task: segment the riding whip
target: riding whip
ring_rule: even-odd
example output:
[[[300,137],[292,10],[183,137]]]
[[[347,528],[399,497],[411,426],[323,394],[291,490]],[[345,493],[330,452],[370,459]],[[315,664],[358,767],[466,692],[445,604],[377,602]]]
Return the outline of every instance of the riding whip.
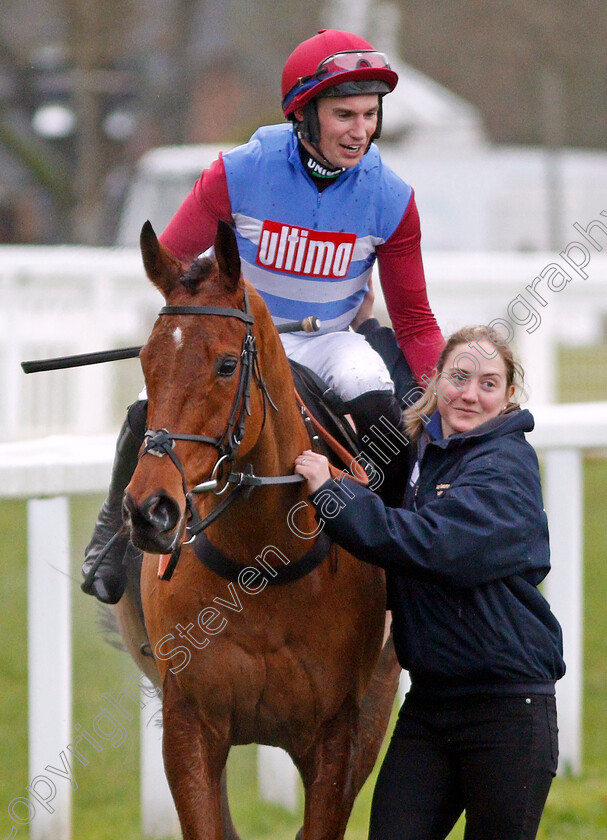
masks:
[[[70,368],[138,357],[143,346],[134,346],[125,348],[102,351],[45,359],[25,361],[21,362],[21,366],[25,374]],[[286,322],[277,326],[277,332],[284,333],[300,331],[309,332],[315,332],[320,329],[321,323],[319,319],[313,316],[309,316],[301,321]]]

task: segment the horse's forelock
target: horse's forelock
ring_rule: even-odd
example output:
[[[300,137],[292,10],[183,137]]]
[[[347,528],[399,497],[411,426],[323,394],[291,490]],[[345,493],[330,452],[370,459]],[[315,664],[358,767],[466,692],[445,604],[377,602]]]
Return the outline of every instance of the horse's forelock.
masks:
[[[181,282],[188,291],[192,292],[196,291],[201,283],[209,278],[216,270],[216,262],[208,257],[197,257],[192,263],[187,271],[181,278]]]

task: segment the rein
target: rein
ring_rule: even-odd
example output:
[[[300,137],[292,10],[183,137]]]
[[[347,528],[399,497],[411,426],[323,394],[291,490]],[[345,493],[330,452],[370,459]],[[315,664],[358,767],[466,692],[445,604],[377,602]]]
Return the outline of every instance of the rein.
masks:
[[[255,317],[250,313],[248,296],[245,288],[245,310],[215,306],[165,306],[159,311],[159,316],[184,315],[212,315],[237,318],[245,323],[246,331],[242,346],[240,374],[235,397],[226,428],[218,437],[170,432],[166,429],[150,430],[145,432],[144,448],[140,458],[147,454],[158,457],[168,456],[180,473],[186,505],[174,540],[171,546],[171,554],[161,555],[158,575],[165,580],[170,580],[179,558],[184,531],[188,538],[183,545],[195,541],[196,537],[241,497],[247,498],[254,487],[270,485],[298,483],[304,480],[303,475],[295,474],[283,476],[256,476],[250,464],[244,472],[229,472],[223,489],[214,495],[221,495],[231,484],[235,488],[202,520],[193,503],[192,494],[215,491],[218,485],[217,476],[220,472],[224,461],[230,463],[234,461],[244,433],[246,415],[250,415],[250,393],[252,377],[262,393],[264,414],[262,424],[266,423],[267,401],[274,410],[279,411],[268,392],[260,370],[255,339],[251,329]],[[185,441],[201,443],[213,446],[218,450],[218,458],[209,479],[188,490],[184,468],[174,450],[175,441]]]

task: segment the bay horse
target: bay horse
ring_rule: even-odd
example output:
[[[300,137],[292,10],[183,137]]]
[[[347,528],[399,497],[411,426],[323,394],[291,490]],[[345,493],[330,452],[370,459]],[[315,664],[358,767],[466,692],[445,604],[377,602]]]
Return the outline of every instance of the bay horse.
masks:
[[[238,840],[221,793],[224,768],[231,745],[253,743],[281,746],[292,758],[301,775],[305,792],[304,824],[297,837],[303,840],[342,840],[354,800],[376,760],[391,712],[400,671],[390,641],[382,647],[386,608],[384,571],[357,560],[325,538],[307,499],[306,482],[294,474],[294,458],[310,445],[309,432],[296,399],[289,364],[264,301],[243,277],[234,234],[229,224],[219,223],[214,258],[198,258],[188,269],[159,243],[149,222],[140,233],[145,272],[167,301],[140,356],[148,394],[148,429],[139,462],[124,496],[124,518],[133,543],[145,552],[141,574],[144,630],[128,593],[118,607],[120,628],[138,663],[161,684],[163,697],[163,754],[166,774],[180,820],[184,840]],[[146,634],[155,659],[144,661],[138,651]]]

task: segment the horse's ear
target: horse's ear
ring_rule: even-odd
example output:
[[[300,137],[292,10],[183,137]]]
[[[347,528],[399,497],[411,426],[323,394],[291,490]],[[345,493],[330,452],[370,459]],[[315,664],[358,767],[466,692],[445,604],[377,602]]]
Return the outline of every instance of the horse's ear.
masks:
[[[214,247],[215,255],[219,269],[224,278],[229,280],[234,291],[240,281],[241,271],[241,264],[237,244],[236,237],[231,226],[222,220],[219,220]]]
[[[145,270],[148,277],[151,281],[162,293],[166,297],[176,286],[183,272],[183,267],[180,261],[166,248],[160,243],[149,220],[143,224],[140,236],[140,246]]]

